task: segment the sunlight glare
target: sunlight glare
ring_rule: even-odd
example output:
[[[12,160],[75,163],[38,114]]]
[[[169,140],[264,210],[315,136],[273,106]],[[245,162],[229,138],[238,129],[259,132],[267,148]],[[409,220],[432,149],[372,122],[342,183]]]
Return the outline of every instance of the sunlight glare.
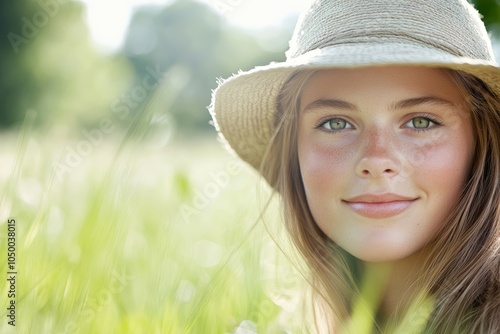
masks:
[[[113,52],[118,50],[123,44],[128,25],[135,9],[140,6],[147,5],[167,5],[175,0],[108,0],[104,1],[94,0],[81,0],[86,7],[85,19],[88,25],[93,41],[99,49],[105,52]],[[281,20],[292,14],[297,13],[308,4],[309,0],[273,0],[272,2],[267,0],[198,0],[206,3],[223,16],[232,24],[248,29],[261,29],[266,26],[280,24]]]

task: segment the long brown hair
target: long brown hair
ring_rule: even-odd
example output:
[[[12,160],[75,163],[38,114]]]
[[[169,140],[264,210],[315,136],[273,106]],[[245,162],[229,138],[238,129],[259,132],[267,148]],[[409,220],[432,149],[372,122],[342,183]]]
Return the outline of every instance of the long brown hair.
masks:
[[[424,265],[426,269],[419,285],[425,294],[433,297],[432,309],[426,317],[421,331],[432,333],[500,333],[500,186],[500,101],[482,81],[467,73],[445,69],[463,92],[469,108],[476,146],[470,173],[459,201],[433,242],[431,254]],[[301,177],[297,148],[297,133],[300,98],[304,86],[315,70],[303,70],[293,74],[283,87],[277,99],[277,113],[275,117],[275,132],[261,168],[261,173],[281,196],[285,223],[291,239],[308,266],[316,313],[316,329],[325,328],[329,332],[336,332],[346,327],[353,311],[353,304],[360,294],[360,263],[328,238],[317,226],[309,209]],[[326,319],[320,320],[320,314],[326,315]]]

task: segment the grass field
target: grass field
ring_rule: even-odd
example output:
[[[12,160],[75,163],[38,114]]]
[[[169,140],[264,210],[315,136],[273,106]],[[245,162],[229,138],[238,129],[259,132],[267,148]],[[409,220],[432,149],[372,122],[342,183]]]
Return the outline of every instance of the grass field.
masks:
[[[114,136],[85,151],[86,156],[67,156],[73,147],[76,153],[78,140],[61,139],[55,135],[41,135],[27,130],[16,133],[4,134],[1,139],[0,156],[0,182],[3,190],[0,205],[0,269],[3,279],[0,285],[1,333],[274,333],[299,332],[295,291],[299,281],[285,257],[277,250],[259,218],[259,213],[270,194],[266,187],[258,188],[259,180],[255,172],[225,151],[213,137],[170,142],[162,146],[151,140],[135,142]],[[12,287],[7,281],[7,236],[9,219],[15,219],[15,298],[8,297]],[[8,324],[10,311],[5,309],[15,300],[15,327]],[[266,219],[269,227],[280,222],[274,207]],[[60,162],[71,161],[62,168]]]

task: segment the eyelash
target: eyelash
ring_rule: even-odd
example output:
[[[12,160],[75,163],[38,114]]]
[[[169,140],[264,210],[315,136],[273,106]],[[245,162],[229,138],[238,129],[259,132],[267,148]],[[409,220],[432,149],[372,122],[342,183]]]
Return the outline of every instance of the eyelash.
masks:
[[[426,128],[409,128],[412,129],[414,131],[423,132],[428,131],[435,127],[441,126],[443,124],[436,119],[436,118],[431,115],[425,114],[420,114],[422,115],[417,115],[413,117],[405,123],[405,125],[417,118],[421,118],[425,119],[429,121],[434,124]]]
[[[414,131],[420,132],[424,132],[429,130],[437,126],[441,126],[443,124],[436,119],[436,118],[431,115],[425,114],[420,114],[422,115],[417,115],[408,120],[405,125],[417,118],[421,118],[425,119],[429,121],[434,124],[426,128],[422,128],[408,127]],[[340,117],[330,117],[325,119],[321,119],[315,126],[316,129],[330,133],[336,133],[341,131],[350,129],[350,128],[338,130],[333,130],[325,129],[324,126],[327,123],[333,120],[342,120],[354,127],[349,121],[344,118]]]
[[[331,130],[324,128],[324,125],[333,120],[342,120],[349,124],[353,127],[351,123],[347,120],[341,117],[330,117],[328,118],[324,118],[319,121],[316,125],[315,128],[321,131],[323,131],[329,133],[335,133],[348,129],[335,130]]]

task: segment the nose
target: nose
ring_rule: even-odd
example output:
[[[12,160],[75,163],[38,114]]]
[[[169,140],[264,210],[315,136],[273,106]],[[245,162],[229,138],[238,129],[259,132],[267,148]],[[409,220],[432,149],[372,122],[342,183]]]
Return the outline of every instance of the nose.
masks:
[[[397,146],[391,132],[380,127],[378,128],[370,129],[362,139],[362,143],[359,157],[356,164],[355,171],[358,176],[364,178],[370,178],[374,179],[381,178],[391,178],[399,174],[401,166],[401,162],[398,156]]]

